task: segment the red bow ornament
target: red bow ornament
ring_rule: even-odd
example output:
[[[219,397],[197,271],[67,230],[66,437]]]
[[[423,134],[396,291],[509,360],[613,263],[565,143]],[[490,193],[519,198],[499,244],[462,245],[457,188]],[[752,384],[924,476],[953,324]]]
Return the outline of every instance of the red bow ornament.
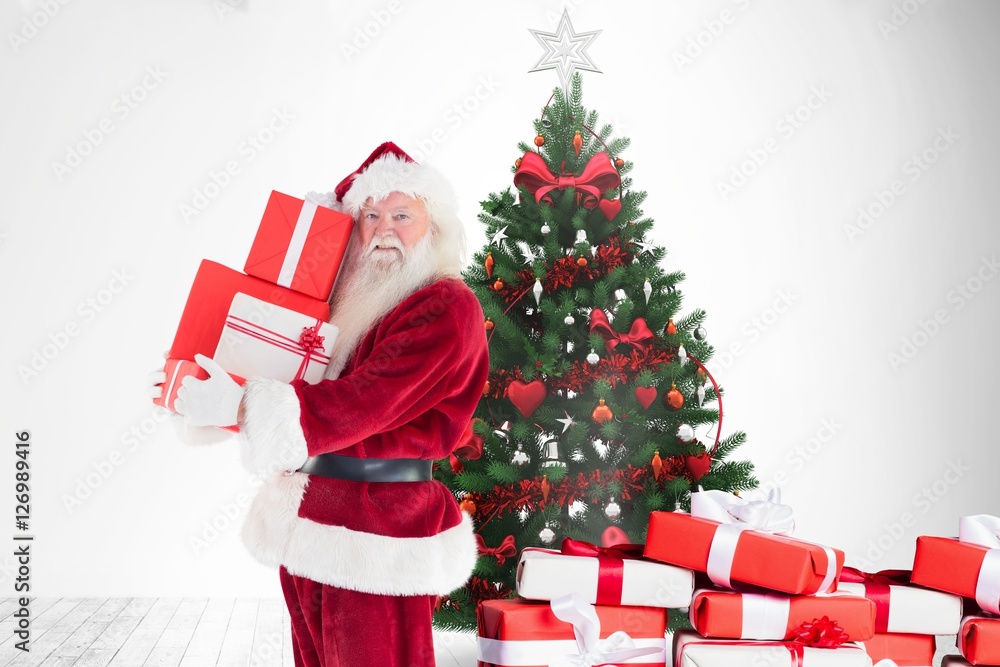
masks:
[[[649,346],[656,337],[641,316],[633,321],[630,331],[626,333],[618,333],[611,326],[607,316],[602,309],[593,308],[590,313],[589,333],[597,332],[605,339],[607,352],[614,352],[616,346],[620,344],[627,344],[639,347]]]
[[[516,556],[517,551],[514,539],[512,535],[506,536],[499,546],[493,548],[487,547],[481,535],[477,533],[475,536],[478,550],[480,555],[491,555],[496,557],[498,565],[503,565],[507,558]]]
[[[555,175],[548,168],[543,158],[535,152],[527,152],[522,156],[521,163],[513,177],[514,186],[522,186],[534,195],[539,204],[553,205],[551,191],[558,189],[573,188],[581,195],[581,204],[584,208],[593,209],[598,205],[603,192],[619,186],[620,177],[606,153],[600,152],[591,157],[580,175],[566,174]]]

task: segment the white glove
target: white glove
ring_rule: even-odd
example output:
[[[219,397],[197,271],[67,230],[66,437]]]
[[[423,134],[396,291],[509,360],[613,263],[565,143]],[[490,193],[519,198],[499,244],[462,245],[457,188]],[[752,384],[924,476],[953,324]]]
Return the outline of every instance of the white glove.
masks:
[[[213,359],[201,354],[195,354],[195,361],[210,374],[207,380],[199,380],[193,376],[184,376],[174,406],[176,413],[183,415],[188,424],[198,426],[226,426],[236,424],[239,406],[245,390],[223,370]]]

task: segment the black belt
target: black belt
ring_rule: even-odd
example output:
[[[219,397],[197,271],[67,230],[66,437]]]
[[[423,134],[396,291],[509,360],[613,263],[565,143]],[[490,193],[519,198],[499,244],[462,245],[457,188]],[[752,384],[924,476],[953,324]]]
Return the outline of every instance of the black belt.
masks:
[[[377,482],[415,482],[432,480],[433,461],[421,459],[364,459],[327,453],[313,457],[309,457],[304,465],[296,471],[327,477],[354,481]]]

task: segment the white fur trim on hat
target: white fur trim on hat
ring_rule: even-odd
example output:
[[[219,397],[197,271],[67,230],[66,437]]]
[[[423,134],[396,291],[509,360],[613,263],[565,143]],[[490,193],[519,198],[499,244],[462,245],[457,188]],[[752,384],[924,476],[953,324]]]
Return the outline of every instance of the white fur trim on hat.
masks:
[[[473,571],[478,555],[473,522],[468,513],[462,512],[462,522],[433,536],[408,538],[379,535],[321,523],[299,516],[298,511],[309,478],[308,474],[296,472],[288,476],[279,473],[266,478],[251,505],[241,532],[241,541],[255,560],[269,567],[284,565],[290,573],[329,585],[372,594],[395,595],[445,595],[464,585]]]
[[[302,466],[308,457],[308,452],[305,437],[300,424],[300,403],[293,387],[289,384],[272,379],[260,377],[250,377],[245,384],[245,412],[244,421],[240,426],[242,463],[250,473],[266,475],[286,470],[295,470]]]
[[[342,198],[344,212],[356,217],[369,196],[375,201],[383,199],[391,192],[399,192],[408,196],[422,199],[436,208],[454,211],[456,207],[454,191],[440,172],[432,167],[421,165],[394,154],[385,154],[374,161],[359,174],[355,176],[350,187]]]

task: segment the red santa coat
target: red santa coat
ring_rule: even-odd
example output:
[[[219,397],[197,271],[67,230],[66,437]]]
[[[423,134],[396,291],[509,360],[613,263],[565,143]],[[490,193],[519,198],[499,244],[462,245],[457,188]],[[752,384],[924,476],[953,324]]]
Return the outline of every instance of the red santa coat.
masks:
[[[307,457],[330,452],[361,458],[446,458],[457,446],[483,393],[489,366],[483,311],[474,293],[457,277],[444,277],[410,294],[362,337],[339,377],[310,384],[298,379],[289,384],[263,378],[247,379],[241,455],[247,468],[262,475],[262,484],[240,533],[245,546],[257,561],[322,583],[367,593],[397,595],[444,595],[465,584],[478,558],[472,519],[462,511],[446,486],[439,482],[357,482],[283,471],[300,467]]]

